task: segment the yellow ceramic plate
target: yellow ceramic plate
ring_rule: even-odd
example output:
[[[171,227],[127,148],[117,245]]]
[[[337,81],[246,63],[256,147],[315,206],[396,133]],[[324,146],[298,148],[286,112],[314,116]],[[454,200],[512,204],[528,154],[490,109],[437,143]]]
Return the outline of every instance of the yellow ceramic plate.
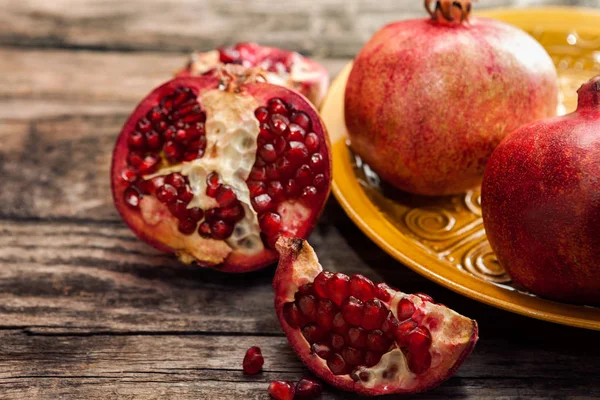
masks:
[[[475,190],[460,196],[429,198],[408,195],[381,186],[378,177],[348,149],[343,113],[344,87],[352,65],[348,65],[333,83],[327,99],[322,109],[322,114],[331,135],[334,165],[333,178],[333,190],[336,197],[353,221],[385,251],[423,276],[466,296],[497,307],[531,317],[568,325],[600,330],[600,308],[571,305],[543,299],[515,287],[497,261],[486,239],[482,223],[479,191]],[[600,13],[590,10],[560,8],[522,10],[496,10],[478,14],[503,20],[518,26],[533,35],[550,53],[559,71],[562,92],[560,114],[575,109],[575,91],[581,83],[600,72]]]

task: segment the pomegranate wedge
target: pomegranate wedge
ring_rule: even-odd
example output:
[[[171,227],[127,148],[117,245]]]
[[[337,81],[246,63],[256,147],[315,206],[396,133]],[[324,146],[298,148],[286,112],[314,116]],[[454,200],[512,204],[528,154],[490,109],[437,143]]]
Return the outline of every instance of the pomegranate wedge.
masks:
[[[416,393],[435,387],[453,374],[473,349],[478,338],[478,323],[436,303],[426,294],[405,294],[382,283],[376,285],[362,275],[351,276],[323,271],[313,250],[307,242],[301,239],[282,237],[277,242],[280,259],[273,285],[275,292],[275,308],[283,330],[293,348],[307,367],[321,379],[341,389],[365,395],[381,395],[395,393]]]

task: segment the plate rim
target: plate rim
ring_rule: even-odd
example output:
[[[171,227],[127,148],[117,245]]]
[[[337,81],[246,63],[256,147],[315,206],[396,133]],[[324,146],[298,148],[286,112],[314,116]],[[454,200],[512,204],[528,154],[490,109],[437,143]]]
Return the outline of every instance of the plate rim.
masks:
[[[488,305],[533,318],[565,325],[596,330],[600,330],[600,308],[562,303],[544,299],[514,290],[503,289],[492,283],[484,281],[453,268],[445,268],[441,271],[424,265],[439,265],[441,261],[434,255],[420,249],[401,232],[391,224],[368,197],[355,176],[347,148],[345,128],[343,121],[343,90],[353,62],[349,62],[334,80],[321,109],[322,117],[328,129],[332,145],[333,171],[332,192],[346,213],[360,230],[388,254],[422,276],[460,294]],[[492,17],[498,12],[505,14],[520,14],[522,10],[501,10],[487,10],[477,14]],[[565,12],[581,13],[581,9],[561,8],[554,7],[543,9],[551,14],[555,11],[563,16]],[[344,129],[331,129],[335,126],[340,126],[340,120]],[[526,10],[529,16],[536,13],[531,10]],[[600,13],[596,12],[594,18],[600,18]]]

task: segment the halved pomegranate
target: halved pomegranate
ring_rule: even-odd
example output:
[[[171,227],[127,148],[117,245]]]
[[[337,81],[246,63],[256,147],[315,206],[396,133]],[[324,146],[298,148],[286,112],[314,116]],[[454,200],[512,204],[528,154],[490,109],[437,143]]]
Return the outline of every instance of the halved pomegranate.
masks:
[[[478,338],[477,323],[440,304],[435,304],[429,296],[422,294],[405,294],[382,283],[376,285],[362,275],[350,276],[323,271],[313,250],[305,240],[281,237],[276,244],[281,258],[273,283],[276,311],[282,327],[291,345],[307,367],[323,380],[341,389],[365,395],[380,395],[394,393],[415,393],[435,387],[453,374],[473,349]]]
[[[194,262],[229,272],[243,272],[258,269],[277,260],[278,254],[272,247],[280,235],[307,237],[313,228],[329,194],[331,175],[331,164],[326,130],[315,109],[304,97],[285,87],[258,82],[249,75],[235,75],[228,69],[219,78],[215,76],[176,78],[155,89],[140,103],[125,124],[114,149],[111,174],[114,202],[123,219],[141,239],[161,250],[176,253],[179,259],[186,263]]]
[[[216,50],[200,53],[193,53],[186,67],[178,72],[176,76],[192,76],[212,74],[223,64],[237,64],[247,67],[261,67],[265,72],[265,76],[268,82],[288,87],[297,91],[307,97],[315,106],[319,107],[327,92],[329,84],[329,76],[327,71],[324,67],[312,60],[297,53],[277,48],[261,46],[255,43],[239,43],[233,46],[220,48]]]

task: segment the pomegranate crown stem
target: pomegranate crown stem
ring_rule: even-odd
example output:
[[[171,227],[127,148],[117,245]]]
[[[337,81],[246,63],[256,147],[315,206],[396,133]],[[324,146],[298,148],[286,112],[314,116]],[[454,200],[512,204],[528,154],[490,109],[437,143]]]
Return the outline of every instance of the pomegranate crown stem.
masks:
[[[424,5],[432,20],[447,24],[460,24],[468,20],[471,10],[471,0],[435,0],[435,9],[430,8],[433,0],[424,0]]]
[[[589,81],[581,85],[581,87],[577,90],[578,96],[578,109],[583,108],[593,108],[597,109],[600,108],[600,75],[597,75],[589,80]]]
[[[235,93],[240,92],[245,84],[260,82],[267,82],[266,72],[263,68],[257,67],[249,68],[234,64],[225,64],[225,65],[217,69],[217,75],[220,81],[220,87],[226,91]]]

